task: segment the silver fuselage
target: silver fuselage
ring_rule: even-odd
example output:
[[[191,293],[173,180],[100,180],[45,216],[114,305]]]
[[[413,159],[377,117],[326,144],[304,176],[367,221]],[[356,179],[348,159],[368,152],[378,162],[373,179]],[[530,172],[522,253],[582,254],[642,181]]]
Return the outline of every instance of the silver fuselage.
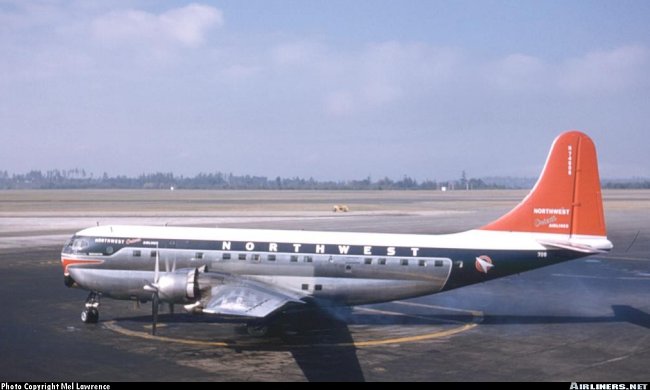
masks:
[[[439,236],[386,234],[259,230],[120,226],[104,226],[79,231],[64,248],[61,258],[68,284],[119,299],[149,300],[152,293],[143,287],[154,283],[156,262],[161,275],[172,274],[178,276],[167,281],[180,286],[163,286],[163,290],[183,291],[181,285],[193,270],[200,270],[197,282],[201,288],[218,285],[227,278],[232,285],[234,279],[251,280],[298,297],[351,305],[382,302],[426,295],[552,264],[585,255],[569,250],[550,250],[539,242],[535,234],[474,231]],[[189,302],[193,300],[180,294],[169,294],[168,301]],[[490,259],[488,267],[480,258]]]

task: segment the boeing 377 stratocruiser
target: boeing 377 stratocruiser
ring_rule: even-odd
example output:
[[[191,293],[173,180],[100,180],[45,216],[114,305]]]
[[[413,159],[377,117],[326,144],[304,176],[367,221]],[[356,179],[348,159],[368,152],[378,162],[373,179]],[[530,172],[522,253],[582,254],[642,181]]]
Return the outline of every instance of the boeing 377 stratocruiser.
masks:
[[[539,180],[525,199],[511,211],[494,222],[477,229],[455,234],[437,235],[392,234],[145,226],[98,226],[79,231],[64,246],[61,259],[66,286],[90,290],[81,318],[86,323],[98,322],[99,297],[152,302],[153,333],[160,303],[183,304],[187,311],[235,317],[248,321],[250,334],[263,333],[268,319],[294,305],[355,305],[384,302],[432,294],[610,250],[613,244],[607,239],[595,147],[589,136],[577,131],[569,131],[555,139]]]

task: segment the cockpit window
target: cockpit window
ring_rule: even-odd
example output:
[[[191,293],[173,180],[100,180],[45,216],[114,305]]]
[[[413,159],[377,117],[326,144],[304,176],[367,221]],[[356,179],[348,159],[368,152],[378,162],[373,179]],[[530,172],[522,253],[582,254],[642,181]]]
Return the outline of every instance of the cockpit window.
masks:
[[[62,251],[64,253],[72,253],[72,245],[74,241],[75,237],[73,236],[74,237],[69,238],[64,245]]]
[[[88,248],[89,244],[88,240],[84,238],[77,238],[79,239],[75,239],[72,245],[72,249],[75,251],[82,251],[87,248]]]
[[[111,239],[92,237],[86,237],[73,236],[66,243],[61,253],[85,255],[91,254],[96,255],[98,254],[111,255],[122,249],[121,239]],[[109,243],[106,241],[112,241]]]

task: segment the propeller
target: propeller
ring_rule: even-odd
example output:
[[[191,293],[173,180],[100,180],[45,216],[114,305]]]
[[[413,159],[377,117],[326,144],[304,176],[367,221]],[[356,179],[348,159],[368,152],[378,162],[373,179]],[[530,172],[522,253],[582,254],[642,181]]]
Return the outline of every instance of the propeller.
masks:
[[[159,288],[160,268],[159,249],[157,246],[156,251],[156,257],[154,269],[154,278],[153,282],[144,286],[144,290],[152,292],[152,335],[156,335],[156,328],[158,316],[159,302]]]
[[[152,293],[152,335],[156,335],[156,331],[160,301],[160,294],[159,296],[160,288],[160,265],[159,248],[157,245],[156,250],[156,255],[154,269],[154,278],[152,283],[147,284],[142,288]],[[174,258],[170,268],[169,259],[165,257],[165,273],[173,273],[176,269],[176,259]],[[174,305],[171,301],[169,304],[169,311],[172,315],[174,312]]]

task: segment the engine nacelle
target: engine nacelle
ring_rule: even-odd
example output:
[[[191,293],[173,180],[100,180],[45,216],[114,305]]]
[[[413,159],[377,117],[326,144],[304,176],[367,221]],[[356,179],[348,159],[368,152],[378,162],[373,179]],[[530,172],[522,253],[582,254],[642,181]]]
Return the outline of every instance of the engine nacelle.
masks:
[[[159,296],[161,300],[173,303],[181,303],[198,300],[200,297],[200,292],[198,282],[199,269],[186,270],[179,270],[170,273],[168,272],[161,274],[157,283]]]

